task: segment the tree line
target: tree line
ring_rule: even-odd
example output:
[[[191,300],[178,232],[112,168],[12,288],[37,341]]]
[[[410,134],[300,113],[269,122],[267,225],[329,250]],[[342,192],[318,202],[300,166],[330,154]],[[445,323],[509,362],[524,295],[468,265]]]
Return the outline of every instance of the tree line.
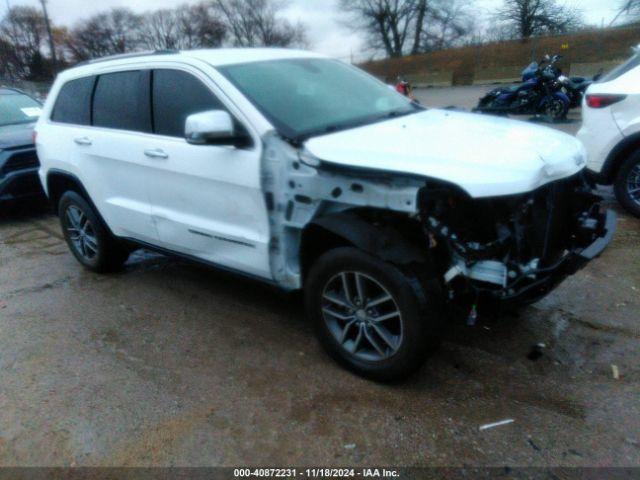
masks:
[[[52,29],[53,45],[56,56],[52,56],[44,14],[41,9],[28,6],[12,6],[0,22],[0,78],[38,80],[51,78],[55,70],[83,61],[108,55],[148,50],[211,48],[223,46],[252,47],[260,46],[303,47],[307,45],[304,25],[291,22],[282,17],[282,11],[286,4],[279,0],[208,0],[193,4],[183,4],[171,9],[160,9],[138,14],[128,8],[114,8],[81,20],[72,27],[54,25]],[[53,57],[59,65],[53,65]]]
[[[289,22],[282,14],[288,0],[202,0],[198,3],[186,3],[170,9],[160,9],[139,14],[127,8],[114,8],[81,20],[71,27],[55,25],[51,28],[51,43],[43,9],[26,6],[13,6],[0,21],[0,78],[37,80],[51,78],[54,71],[84,60],[110,55],[145,50],[207,48],[225,46],[253,47],[258,46],[308,47],[305,24]],[[583,11],[562,0],[505,0],[490,13],[489,22],[481,20],[474,0],[335,0],[339,11],[335,13],[345,28],[366,38],[366,48],[372,55],[381,54],[392,57],[428,52],[468,44],[519,38],[524,40],[540,35],[569,33],[585,27]],[[640,18],[640,0],[618,0],[618,13],[611,23],[624,19]],[[40,0],[44,8],[46,0]]]
[[[578,8],[564,5],[555,0],[503,0],[502,5],[490,14],[490,27],[478,21],[478,10],[473,0],[341,0],[340,4],[343,10],[349,14],[355,28],[366,32],[370,46],[382,51],[389,57],[397,57],[454,47],[458,45],[493,40],[501,40],[518,38],[525,39],[538,35],[567,33],[583,26],[582,12]]]
[[[578,0],[571,3],[564,0],[504,0],[488,14],[488,18],[480,19],[479,10],[473,0],[340,0],[340,6],[347,16],[349,26],[353,31],[365,33],[370,47],[375,51],[381,52],[388,57],[398,57],[482,42],[519,39],[524,40],[538,36],[570,33],[587,27]],[[611,24],[621,19],[637,20],[640,16],[640,0],[617,0],[618,13]]]

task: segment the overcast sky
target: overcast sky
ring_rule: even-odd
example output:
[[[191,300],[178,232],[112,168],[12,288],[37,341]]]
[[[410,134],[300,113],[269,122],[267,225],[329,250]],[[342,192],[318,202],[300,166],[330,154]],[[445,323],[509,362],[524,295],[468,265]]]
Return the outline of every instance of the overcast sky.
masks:
[[[352,55],[357,59],[362,59],[361,51],[362,39],[339,23],[342,16],[337,4],[339,0],[289,0],[289,6],[285,13],[289,19],[303,21],[307,26],[312,49],[331,56],[347,59]],[[48,0],[49,11],[54,23],[72,26],[79,19],[111,7],[129,7],[138,12],[158,8],[172,7],[185,1],[181,0]],[[588,22],[597,25],[608,24],[615,15],[615,6],[621,1],[617,0],[566,0],[567,4],[579,5],[583,11]],[[474,0],[479,18],[485,18],[492,9],[501,4],[503,0]],[[4,13],[7,1],[10,5],[36,5],[38,0],[0,0],[0,12]]]

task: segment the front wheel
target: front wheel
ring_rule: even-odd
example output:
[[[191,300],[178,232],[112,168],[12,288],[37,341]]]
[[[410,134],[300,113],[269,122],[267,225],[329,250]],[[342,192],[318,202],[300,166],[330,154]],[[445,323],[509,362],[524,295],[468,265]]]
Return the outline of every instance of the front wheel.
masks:
[[[426,297],[424,291],[415,280],[409,278],[396,267],[354,248],[339,248],[324,254],[315,264],[308,275],[305,290],[306,311],[313,323],[321,344],[331,357],[347,368],[365,377],[378,381],[392,381],[404,378],[416,371],[424,362],[428,353],[437,342],[437,336],[442,314],[434,307],[438,300]]]
[[[625,161],[622,165],[616,177],[614,185],[615,193],[618,200],[622,205],[626,209],[635,216],[640,217],[640,150]]]

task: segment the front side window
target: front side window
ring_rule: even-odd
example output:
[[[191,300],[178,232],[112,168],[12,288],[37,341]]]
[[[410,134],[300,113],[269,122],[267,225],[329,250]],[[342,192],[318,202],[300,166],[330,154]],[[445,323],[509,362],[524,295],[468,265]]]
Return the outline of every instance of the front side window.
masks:
[[[150,71],[128,71],[99,75],[93,101],[93,126],[148,133],[152,131],[149,87],[150,83]]]
[[[72,80],[63,85],[59,93],[51,115],[51,119],[56,122],[80,125],[90,125],[91,119],[91,96],[93,91],[95,80],[95,76]]]
[[[189,115],[206,111],[225,109],[221,103],[209,89],[199,80],[190,74],[179,70],[159,69],[153,71],[153,110],[154,130],[156,134],[175,137],[184,137],[185,121]]]
[[[41,105],[34,99],[18,92],[11,92],[4,94],[0,92],[0,126],[15,124],[28,123],[35,122],[41,113]]]
[[[395,116],[413,113],[422,109],[362,71],[335,60],[308,58],[267,61],[217,67],[274,125],[282,135],[290,139],[298,139],[359,126]]]

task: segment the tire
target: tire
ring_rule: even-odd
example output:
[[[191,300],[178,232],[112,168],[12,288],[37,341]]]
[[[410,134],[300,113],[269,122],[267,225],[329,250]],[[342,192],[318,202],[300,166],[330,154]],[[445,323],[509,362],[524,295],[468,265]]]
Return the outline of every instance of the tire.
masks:
[[[308,317],[312,321],[320,342],[329,355],[343,366],[359,375],[376,381],[387,382],[402,380],[420,368],[438,340],[439,329],[443,318],[442,311],[436,307],[440,303],[440,298],[427,298],[426,291],[415,278],[406,275],[394,266],[355,248],[338,248],[323,255],[315,263],[308,275],[305,287],[305,303]],[[357,301],[359,281],[363,290],[366,304]],[[391,297],[384,301],[385,295]]]
[[[618,200],[623,207],[636,217],[640,217],[640,150],[629,157],[621,166],[616,176],[614,183],[615,194]]]
[[[547,102],[544,107],[544,113],[549,117],[555,121],[561,120],[565,119],[568,113],[569,108],[567,104],[561,100],[554,97]]]
[[[68,191],[60,198],[58,211],[64,237],[71,251],[78,261],[87,269],[99,273],[103,273],[115,271],[121,268],[129,256],[129,252],[118,244],[117,240],[112,236],[92,206],[80,195],[73,191]]]

